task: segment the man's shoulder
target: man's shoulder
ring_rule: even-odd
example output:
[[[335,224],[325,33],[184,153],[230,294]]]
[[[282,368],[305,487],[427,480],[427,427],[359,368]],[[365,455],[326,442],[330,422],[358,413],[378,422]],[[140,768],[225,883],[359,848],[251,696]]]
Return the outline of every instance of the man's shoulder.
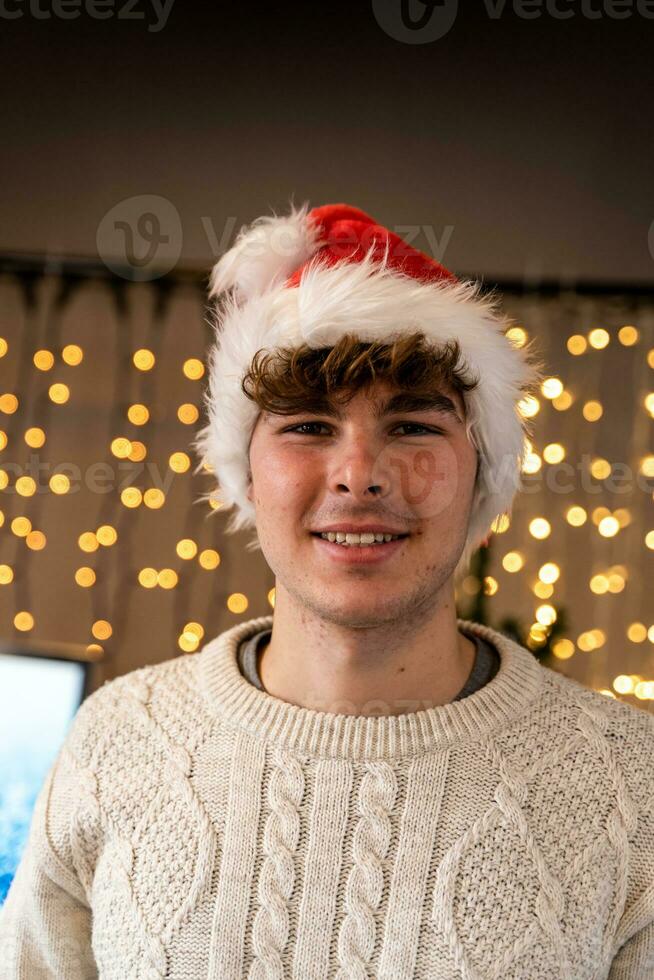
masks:
[[[654,771],[651,766],[654,755],[654,715],[646,710],[589,687],[553,669],[543,667],[542,709],[543,727],[547,727],[553,742],[566,741],[571,750],[564,754],[567,758],[584,745],[586,758],[592,761],[592,767],[595,772],[604,772],[617,787],[624,784],[639,809],[651,810],[654,797]]]
[[[196,682],[197,654],[182,654],[160,662],[139,667],[106,681],[84,699],[75,716],[67,738],[67,746],[82,764],[90,765],[113,744],[126,749],[128,736],[132,743],[166,740],[166,734],[174,725],[182,738],[194,726],[201,726],[204,720],[203,703],[199,686]]]
[[[601,729],[605,724],[609,728],[622,729],[634,735],[638,735],[647,741],[654,740],[654,714],[645,709],[631,704],[611,694],[604,693],[586,685],[552,668],[543,667],[543,688],[545,693],[554,700],[576,705],[581,711],[597,719]]]

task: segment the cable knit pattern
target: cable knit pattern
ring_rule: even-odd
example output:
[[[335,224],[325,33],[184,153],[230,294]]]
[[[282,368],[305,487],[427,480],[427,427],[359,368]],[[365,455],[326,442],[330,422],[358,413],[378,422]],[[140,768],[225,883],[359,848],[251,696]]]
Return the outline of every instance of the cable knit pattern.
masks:
[[[339,957],[341,968],[337,974],[337,980],[349,978],[364,978],[368,976],[368,966],[373,954],[376,935],[375,913],[379,906],[383,887],[383,860],[388,852],[391,830],[389,815],[394,805],[396,794],[396,780],[392,767],[386,762],[370,764],[362,779],[359,794],[359,819],[353,836],[352,867],[348,877],[345,896],[347,913],[339,932]]]
[[[654,976],[654,718],[645,712],[595,692],[538,663],[530,652],[490,627],[459,620],[459,626],[490,641],[500,653],[501,666],[494,679],[468,697],[436,708],[389,717],[359,717],[307,710],[258,690],[241,675],[236,659],[239,642],[272,625],[272,616],[242,622],[209,641],[199,653],[175,657],[108,682],[82,704],[37,799],[28,845],[0,916],[1,980],[285,980],[652,980]]]

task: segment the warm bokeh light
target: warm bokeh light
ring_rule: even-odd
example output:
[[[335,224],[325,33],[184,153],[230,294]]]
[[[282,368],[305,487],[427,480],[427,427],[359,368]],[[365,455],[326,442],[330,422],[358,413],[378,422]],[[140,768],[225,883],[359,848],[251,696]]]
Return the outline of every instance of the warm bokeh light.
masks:
[[[135,425],[143,425],[148,422],[150,415],[148,408],[141,403],[131,404],[127,411],[127,416],[130,422]]]
[[[47,543],[46,535],[41,530],[31,530],[25,538],[25,542],[28,547],[29,548],[34,551],[39,551],[44,549]]]
[[[100,545],[106,546],[110,546],[116,543],[118,537],[116,529],[110,525],[102,525],[95,531],[95,536]]]
[[[597,328],[590,331],[588,335],[588,340],[591,347],[600,350],[605,348],[610,343],[610,336],[607,330],[603,328]]]
[[[12,393],[5,393],[0,396],[0,411],[6,414],[11,414],[15,413],[18,407],[19,403],[17,396]]]
[[[558,377],[549,377],[542,382],[541,387],[541,391],[545,398],[552,399],[559,397],[563,391],[564,385]]]
[[[632,346],[638,342],[639,336],[639,331],[633,325],[624,325],[618,332],[618,338],[621,344],[625,346]]]
[[[531,520],[529,524],[529,532],[535,539],[544,539],[548,537],[551,532],[551,526],[548,520],[542,517],[538,517]]]
[[[96,579],[95,571],[89,567],[84,566],[77,569],[75,573],[75,580],[78,585],[82,587],[90,587],[95,583]]]
[[[133,462],[137,462],[142,460],[147,456],[147,451],[144,443],[138,440],[131,440],[131,448],[128,459]]]
[[[541,566],[538,572],[539,579],[545,583],[552,583],[557,581],[560,576],[560,568],[555,562],[548,562]]]
[[[557,614],[555,608],[549,604],[543,604],[536,609],[535,616],[536,620],[541,624],[547,626],[551,625],[557,620]]]
[[[173,589],[178,583],[178,575],[172,568],[164,568],[159,571],[157,575],[157,582],[159,586],[165,589]]]
[[[37,350],[33,356],[33,363],[39,370],[46,371],[52,368],[54,364],[54,356],[50,350]]]
[[[83,358],[83,351],[81,347],[75,344],[67,344],[62,350],[61,355],[64,362],[70,366],[76,366],[80,364]]]
[[[155,509],[161,508],[165,502],[165,495],[159,488],[150,488],[143,494],[143,502],[148,508]]]
[[[197,407],[190,403],[186,403],[179,406],[177,413],[177,416],[180,422],[188,425],[193,424],[198,420],[199,415],[199,411]]]
[[[524,565],[524,558],[518,551],[511,551],[504,555],[502,562],[503,568],[508,572],[515,573],[521,570]]]
[[[642,622],[632,622],[627,629],[627,636],[630,641],[636,643],[643,643],[647,638],[647,628]]]
[[[602,518],[598,526],[598,532],[604,537],[612,537],[616,535],[620,529],[620,524],[613,515]]]
[[[541,457],[536,453],[530,452],[525,454],[524,461],[522,467],[522,472],[526,474],[533,474],[537,472],[541,469],[542,463]]]
[[[68,493],[70,486],[70,479],[64,474],[54,474],[49,481],[49,485],[52,492],[59,495]]]
[[[575,649],[574,643],[569,638],[560,638],[552,644],[552,650],[553,654],[557,659],[564,660],[570,659],[574,655]]]
[[[522,326],[514,325],[505,331],[505,336],[509,339],[514,346],[520,348],[524,347],[527,342],[528,338],[527,332]]]
[[[22,516],[18,516],[11,521],[11,529],[14,534],[19,537],[25,537],[32,529],[32,525],[29,518]]]
[[[23,632],[31,630],[34,626],[34,617],[27,611],[20,611],[15,614],[13,622],[16,629]]]
[[[233,593],[227,598],[226,605],[230,612],[239,614],[244,612],[248,607],[248,599],[243,593]]]
[[[156,569],[149,567],[141,569],[138,575],[138,580],[141,585],[146,588],[154,588],[157,584],[157,573]]]
[[[192,380],[199,380],[204,374],[204,365],[202,361],[196,358],[188,358],[183,365],[183,372],[186,377]]]
[[[45,432],[41,428],[35,427],[31,427],[24,432],[24,439],[25,443],[32,448],[39,448],[43,446],[46,440]]]
[[[99,546],[98,540],[95,533],[90,531],[87,531],[80,534],[78,538],[78,545],[81,550],[88,553],[95,552]]]
[[[136,351],[133,356],[133,362],[136,368],[142,371],[148,371],[155,365],[155,356],[151,350],[143,348]]]
[[[91,627],[91,632],[95,639],[102,640],[106,640],[111,636],[113,631],[110,623],[105,620],[96,620]]]
[[[590,400],[585,403],[582,408],[582,413],[586,421],[593,422],[598,421],[602,416],[603,412],[603,408],[600,402],[596,400]]]
[[[189,456],[183,452],[175,452],[169,456],[169,467],[175,472],[180,473],[184,473],[190,468],[191,462]]]
[[[37,488],[36,483],[32,477],[26,476],[22,476],[17,479],[15,485],[16,492],[21,496],[27,497],[35,494]]]
[[[606,479],[611,474],[611,465],[608,460],[601,458],[597,458],[591,461],[590,469],[591,473],[595,479],[600,480]]]
[[[70,392],[68,386],[62,383],[53,383],[49,388],[48,393],[51,400],[56,404],[63,404],[67,402],[70,396]]]
[[[132,508],[132,509],[140,506],[142,499],[142,493],[140,489],[132,486],[124,489],[121,493],[121,501],[125,507]]]
[[[543,458],[550,464],[558,464],[565,458],[566,452],[564,447],[559,443],[551,443],[546,446],[543,451]]]
[[[124,437],[116,437],[111,442],[110,447],[112,454],[118,458],[123,459],[128,457],[132,448],[130,440]]]
[[[573,355],[576,356],[583,354],[587,349],[588,343],[586,339],[583,335],[576,334],[569,337],[566,344],[568,352]]]
[[[569,391],[563,391],[561,395],[552,400],[552,404],[555,409],[559,411],[564,411],[570,408],[573,403],[573,397]]]
[[[196,556],[198,549],[197,543],[191,539],[181,539],[176,546],[176,552],[179,557],[186,560],[192,559]]]
[[[518,402],[518,409],[521,415],[525,418],[530,418],[535,416],[540,410],[540,403],[536,397],[531,395],[528,395]]]
[[[218,552],[213,549],[205,549],[200,554],[198,558],[199,563],[202,568],[209,570],[215,569],[220,563],[220,556]]]

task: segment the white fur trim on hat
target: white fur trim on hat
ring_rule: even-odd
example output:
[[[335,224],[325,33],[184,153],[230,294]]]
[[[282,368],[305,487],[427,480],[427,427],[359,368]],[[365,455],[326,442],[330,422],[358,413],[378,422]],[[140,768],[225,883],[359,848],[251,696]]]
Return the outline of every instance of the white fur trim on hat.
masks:
[[[236,507],[226,533],[255,528],[255,507],[247,497],[249,464],[247,451],[260,408],[241,391],[241,382],[257,350],[296,346],[305,343],[313,348],[333,346],[344,333],[354,333],[364,342],[393,339],[418,330],[437,346],[455,338],[460,344],[465,373],[478,380],[478,387],[463,395],[466,408],[466,431],[479,451],[480,466],[466,542],[456,571],[457,577],[467,569],[471,556],[487,536],[494,519],[510,512],[515,493],[520,489],[528,422],[518,410],[518,402],[541,381],[540,369],[532,357],[531,344],[519,349],[504,334],[511,322],[498,313],[495,299],[480,295],[480,284],[468,281],[422,282],[391,269],[368,253],[362,262],[342,261],[330,267],[318,261],[309,263],[298,286],[284,286],[284,278],[299,266],[283,262],[283,274],[263,259],[256,267],[256,277],[238,269],[247,243],[245,235],[215,267],[211,287],[214,295],[230,283],[239,287],[229,291],[215,317],[216,343],[209,352],[208,388],[204,396],[209,423],[199,431],[192,445],[201,458],[196,473],[207,463],[219,485],[200,499],[218,498],[224,508]],[[301,255],[312,248],[311,240],[297,235]],[[259,548],[256,538],[247,547]]]
[[[289,216],[279,217],[275,215],[258,217],[251,225],[242,227],[232,248],[225,253],[212,269],[209,286],[209,299],[213,299],[232,288],[239,300],[246,300],[260,294],[277,282],[282,282],[313,255],[318,247],[319,228],[307,220],[308,203],[297,208],[291,205]]]

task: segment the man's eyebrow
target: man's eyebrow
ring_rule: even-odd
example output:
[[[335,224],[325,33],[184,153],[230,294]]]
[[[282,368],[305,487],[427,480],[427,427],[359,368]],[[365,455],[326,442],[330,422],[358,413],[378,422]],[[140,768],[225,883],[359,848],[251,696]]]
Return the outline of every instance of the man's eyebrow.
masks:
[[[376,418],[380,418],[386,415],[395,414],[403,412],[428,411],[439,411],[452,416],[454,420],[461,421],[457,408],[452,400],[447,396],[441,393],[428,396],[415,395],[409,392],[402,392],[391,397],[389,401],[376,405],[374,413]]]
[[[453,421],[461,423],[462,421],[456,406],[452,400],[444,394],[438,393],[431,395],[417,395],[410,392],[399,392],[385,402],[375,402],[373,409],[375,418],[379,419],[388,415],[406,412],[431,411],[438,411],[451,417]],[[320,414],[335,418],[342,419],[344,414],[337,405],[325,399],[318,399],[308,411],[312,414]],[[302,414],[302,408],[292,414]]]

